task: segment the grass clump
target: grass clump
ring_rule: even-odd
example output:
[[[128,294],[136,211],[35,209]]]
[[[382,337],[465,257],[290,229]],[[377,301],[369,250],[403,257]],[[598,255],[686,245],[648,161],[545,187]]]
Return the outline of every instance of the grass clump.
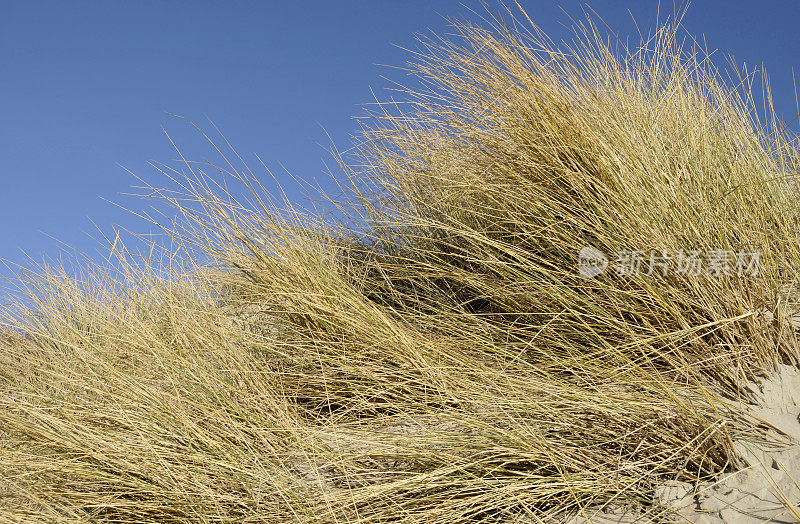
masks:
[[[755,431],[757,424],[725,408],[724,401],[744,396],[743,385],[777,362],[797,363],[798,343],[778,299],[781,286],[791,284],[798,257],[794,230],[799,206],[781,178],[794,171],[799,151],[774,117],[767,125],[755,120],[752,97],[725,82],[704,56],[678,43],[676,26],[666,25],[635,50],[606,44],[593,24],[579,25],[574,46],[558,49],[539,31],[511,18],[511,24],[459,25],[450,41],[426,40],[411,70],[422,82],[403,105],[382,105],[366,119],[354,155],[340,160],[352,183],[352,198],[335,203],[345,220],[322,222],[296,212],[276,212],[247,167],[237,168],[220,149],[226,171],[253,193],[240,203],[192,163],[181,193],[160,192],[184,217],[171,234],[194,255],[195,267],[168,275],[128,263],[118,272],[95,268],[84,281],[45,269],[22,284],[30,300],[6,311],[7,338],[0,359],[0,512],[8,520],[270,522],[318,521],[537,522],[609,503],[635,505],[654,515],[652,488],[664,479],[703,480],[737,464],[731,440]],[[629,250],[676,254],[683,250],[761,253],[759,271],[716,276],[681,274],[672,259],[667,273],[581,277],[576,266],[578,251],[586,245],[608,254]],[[775,311],[773,323],[754,313],[764,308]]]

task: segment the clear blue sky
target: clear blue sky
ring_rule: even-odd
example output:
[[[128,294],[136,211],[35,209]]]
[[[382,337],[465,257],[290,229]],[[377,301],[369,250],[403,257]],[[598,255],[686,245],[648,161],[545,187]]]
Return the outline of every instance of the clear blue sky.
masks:
[[[163,114],[162,109],[200,121],[209,116],[249,160],[256,153],[278,174],[292,199],[300,197],[282,166],[294,175],[332,187],[322,173],[326,153],[317,142],[327,143],[323,127],[341,148],[348,147],[359,105],[371,101],[371,88],[384,98],[386,85],[380,74],[403,81],[402,73],[377,64],[402,65],[409,55],[395,46],[413,46],[414,32],[446,32],[442,15],[472,18],[467,7],[481,9],[478,3],[437,0],[323,1],[71,1],[3,1],[0,29],[0,258],[21,262],[23,249],[36,260],[59,253],[54,237],[82,251],[94,251],[92,220],[108,232],[114,223],[140,230],[145,226],[101,198],[116,200],[133,207],[147,205],[119,196],[137,182],[116,164],[153,179],[147,160],[170,161],[176,157],[161,130],[163,125],[196,160],[211,153],[182,123]],[[779,113],[789,120],[796,114],[791,69],[800,70],[800,1],[698,0],[690,9],[684,25],[698,37],[705,35],[709,48],[719,50],[718,62],[731,53],[737,61],[768,68]],[[631,8],[641,28],[652,28],[658,0],[597,0],[589,4],[622,35],[636,36],[627,8]],[[520,1],[533,19],[557,41],[567,36],[568,19],[559,6],[579,18],[583,3],[572,0]],[[671,2],[663,0],[662,13],[673,10]]]

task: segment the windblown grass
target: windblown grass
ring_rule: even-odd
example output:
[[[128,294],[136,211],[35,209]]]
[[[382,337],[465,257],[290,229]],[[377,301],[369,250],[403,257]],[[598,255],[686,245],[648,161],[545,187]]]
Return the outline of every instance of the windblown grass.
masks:
[[[730,438],[756,429],[754,423],[724,409],[721,401],[745,394],[740,385],[778,361],[798,362],[798,342],[777,299],[780,286],[792,281],[797,263],[798,202],[781,178],[795,170],[799,150],[774,119],[759,123],[748,91],[723,81],[705,57],[679,44],[677,28],[667,25],[635,50],[608,46],[592,24],[579,26],[575,46],[560,50],[535,29],[511,18],[509,25],[457,26],[457,35],[446,41],[426,41],[410,70],[422,80],[405,105],[383,105],[366,120],[354,155],[339,160],[351,180],[351,199],[334,203],[346,219],[323,222],[288,209],[277,213],[249,170],[220,149],[225,170],[252,193],[240,202],[191,163],[181,193],[160,192],[184,217],[172,234],[186,248],[216,263],[167,276],[131,263],[116,272],[94,267],[83,281],[46,268],[21,283],[29,299],[6,312],[7,339],[0,360],[0,517],[12,521],[384,522],[538,521],[610,502],[638,504],[651,512],[652,487],[662,479],[704,480],[736,463]],[[609,254],[624,249],[761,251],[759,274],[718,277],[669,274],[580,278],[576,268],[577,252],[587,244]],[[778,314],[772,324],[753,313],[765,306]]]

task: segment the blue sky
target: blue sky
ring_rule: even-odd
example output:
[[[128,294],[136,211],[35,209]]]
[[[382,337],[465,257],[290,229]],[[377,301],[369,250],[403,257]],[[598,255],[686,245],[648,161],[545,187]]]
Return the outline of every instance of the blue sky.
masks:
[[[447,32],[444,16],[473,19],[469,8],[481,11],[480,3],[437,0],[325,1],[99,1],[30,1],[4,2],[0,33],[0,258],[24,263],[23,250],[35,260],[58,255],[58,240],[85,253],[97,250],[95,223],[108,232],[115,223],[141,232],[147,229],[143,222],[103,200],[108,198],[134,209],[148,205],[124,196],[137,181],[117,164],[159,184],[147,160],[170,161],[176,156],[161,129],[162,125],[192,159],[210,156],[210,151],[183,122],[165,115],[164,110],[201,122],[210,117],[249,161],[257,153],[278,177],[292,200],[303,201],[288,173],[331,189],[332,185],[323,172],[329,133],[337,147],[347,148],[356,127],[352,119],[372,97],[371,89],[385,99],[387,83],[380,75],[403,81],[403,73],[378,64],[402,65],[409,55],[398,47],[414,47],[414,32]],[[706,0],[694,2],[684,22],[689,31],[719,51],[719,64],[731,53],[739,64],[764,65],[770,74],[778,112],[790,121],[796,114],[792,67],[800,73],[800,5],[798,1]],[[589,3],[620,35],[636,36],[629,7],[641,28],[653,28],[658,2],[597,0]],[[534,21],[556,40],[568,37],[569,20],[560,7],[579,19],[583,3],[571,0],[520,1]],[[672,3],[664,0],[660,12],[672,11]]]

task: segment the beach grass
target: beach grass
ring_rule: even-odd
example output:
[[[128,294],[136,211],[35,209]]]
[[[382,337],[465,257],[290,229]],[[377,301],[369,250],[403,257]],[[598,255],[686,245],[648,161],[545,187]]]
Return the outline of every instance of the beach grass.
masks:
[[[274,204],[253,173],[222,139],[218,165],[248,196],[238,198],[215,179],[216,170],[187,162],[182,176],[159,167],[179,189],[152,191],[179,216],[167,229],[186,257],[176,268],[133,262],[124,249],[114,266],[92,265],[75,277],[55,266],[32,271],[15,283],[24,298],[4,310],[0,362],[0,520],[11,522],[542,522],[610,503],[635,505],[655,516],[652,487],[665,480],[702,481],[737,465],[732,439],[758,432],[758,423],[726,407],[726,402],[747,397],[745,384],[779,362],[797,364],[800,351],[778,291],[796,277],[798,200],[785,181],[798,162],[797,144],[770,110],[759,111],[749,90],[750,78],[724,77],[672,19],[633,49],[605,36],[601,22],[581,22],[573,44],[556,46],[520,11],[474,24],[454,23],[453,34],[441,40],[423,38],[408,67],[416,87],[397,86],[404,102],[371,106],[353,149],[338,157],[344,197],[329,201],[338,218],[323,218]],[[679,253],[733,254],[728,272],[679,272]],[[588,246],[610,257],[606,272],[588,279],[578,272],[578,252]],[[664,265],[632,275],[620,270],[615,254],[641,251],[644,269],[655,252]],[[758,253],[758,271],[734,263],[746,254]]]

